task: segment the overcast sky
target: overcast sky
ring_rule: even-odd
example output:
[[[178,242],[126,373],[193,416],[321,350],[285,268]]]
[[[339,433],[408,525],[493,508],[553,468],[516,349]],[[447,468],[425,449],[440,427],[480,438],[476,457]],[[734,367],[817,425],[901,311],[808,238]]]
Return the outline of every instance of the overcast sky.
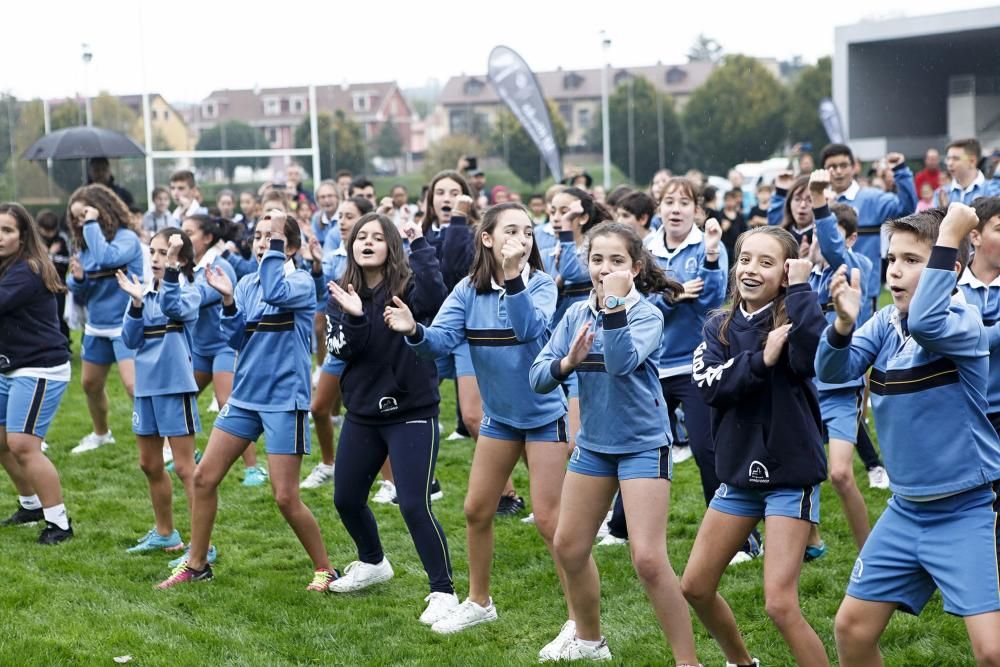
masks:
[[[726,51],[785,60],[799,54],[810,62],[833,51],[834,26],[881,18],[922,15],[996,5],[982,0],[840,0],[803,5],[802,0],[683,2],[624,0],[549,2],[542,0],[466,1],[460,0],[278,1],[104,0],[94,3],[65,0],[3,2],[0,15],[4,25],[0,88],[21,98],[66,96],[106,90],[116,94],[140,93],[144,84],[173,102],[199,101],[215,89],[395,80],[405,87],[421,86],[434,77],[443,85],[450,75],[485,72],[488,53],[496,44],[505,44],[520,52],[534,70],[598,67],[603,61],[599,31],[606,30],[612,41],[608,60],[616,66],[681,63],[699,32],[717,39]],[[83,41],[89,43],[94,55],[86,76],[81,57]]]

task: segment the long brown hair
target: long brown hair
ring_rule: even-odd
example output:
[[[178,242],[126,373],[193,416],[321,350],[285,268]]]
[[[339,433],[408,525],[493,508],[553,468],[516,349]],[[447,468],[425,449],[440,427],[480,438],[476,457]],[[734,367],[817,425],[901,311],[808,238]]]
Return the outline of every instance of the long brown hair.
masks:
[[[495,205],[486,210],[476,234],[476,245],[474,259],[470,269],[470,280],[477,293],[484,294],[492,291],[492,282],[498,272],[499,268],[492,248],[487,248],[482,241],[482,234],[486,233],[492,236],[502,214],[508,211],[515,211],[524,213],[530,225],[531,217],[528,211],[520,202],[507,202]],[[528,264],[531,268],[531,272],[544,269],[540,254],[534,241],[528,256]]]
[[[97,209],[99,216],[99,224],[103,235],[108,242],[112,242],[119,228],[132,229],[131,217],[127,207],[117,195],[110,189],[103,185],[97,184],[91,184],[80,187],[72,193],[67,205],[70,230],[73,236],[74,244],[77,248],[86,249],[86,244],[83,237],[82,224],[78,224],[72,217],[71,208],[74,203],[79,202]]]
[[[10,267],[19,260],[24,260],[32,271],[40,277],[46,288],[53,293],[62,293],[66,291],[66,287],[62,283],[39,232],[36,224],[27,210],[17,203],[2,203],[0,207],[0,215],[7,215],[13,218],[18,228],[21,244],[19,251],[8,258],[0,260],[0,276],[3,276]]]
[[[386,261],[383,267],[383,280],[380,286],[385,285],[387,290],[387,303],[393,295],[404,299],[412,276],[412,272],[404,248],[402,238],[394,223],[386,216],[376,213],[369,213],[362,216],[355,224],[346,243],[347,257],[347,265],[343,275],[339,282],[340,286],[346,290],[348,285],[353,285],[358,293],[363,297],[372,295],[373,290],[366,285],[363,269],[358,265],[354,255],[353,247],[360,231],[368,222],[377,221],[381,227],[388,251]]]
[[[782,222],[780,225],[782,229],[797,228],[792,209],[794,196],[800,191],[804,190],[808,192],[809,176],[805,175],[797,178],[788,190],[785,202],[783,207],[784,215]]]
[[[775,239],[781,246],[784,252],[782,263],[789,258],[799,258],[799,244],[791,233],[781,227],[773,226],[761,226],[748,229],[740,235],[735,243],[733,266],[730,272],[730,307],[714,311],[723,315],[723,319],[718,332],[717,339],[725,345],[729,345],[727,334],[731,322],[735,314],[743,304],[743,299],[740,294],[736,276],[736,272],[743,245],[748,237],[755,235],[766,235]],[[789,322],[785,304],[786,287],[782,286],[774,300],[771,308],[772,330]],[[761,347],[765,344],[767,338],[762,338]]]
[[[644,247],[642,240],[634,228],[628,224],[610,221],[599,224],[588,233],[585,245],[588,249],[588,259],[595,238],[606,236],[617,236],[624,242],[628,253],[633,262],[641,262],[641,269],[633,280],[636,289],[643,294],[661,294],[672,304],[684,290],[683,285],[667,276],[650,252]]]
[[[479,211],[475,196],[465,178],[458,172],[454,170],[444,170],[436,174],[429,184],[426,197],[426,210],[422,224],[424,234],[428,232],[434,224],[439,223],[434,206],[434,190],[437,183],[445,179],[450,179],[458,183],[463,194],[473,199],[472,206],[468,215],[470,225],[479,221]]]

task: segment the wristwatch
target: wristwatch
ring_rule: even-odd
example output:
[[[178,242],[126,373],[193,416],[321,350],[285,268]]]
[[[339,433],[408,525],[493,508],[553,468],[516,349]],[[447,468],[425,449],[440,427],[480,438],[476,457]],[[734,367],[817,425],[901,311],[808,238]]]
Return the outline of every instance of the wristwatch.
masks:
[[[604,302],[604,308],[610,310],[625,305],[626,301],[625,297],[619,297],[614,295],[610,295],[605,297]]]

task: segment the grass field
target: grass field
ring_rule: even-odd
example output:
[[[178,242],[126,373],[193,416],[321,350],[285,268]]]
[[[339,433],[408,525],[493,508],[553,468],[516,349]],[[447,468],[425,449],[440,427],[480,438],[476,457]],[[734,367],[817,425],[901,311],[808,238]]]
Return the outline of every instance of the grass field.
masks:
[[[75,359],[73,380],[48,438],[51,458],[59,467],[77,538],[51,549],[35,545],[38,528],[9,528],[0,533],[0,665],[108,665],[115,656],[132,655],[132,665],[525,665],[534,663],[538,649],[553,637],[566,617],[554,569],[534,528],[513,520],[497,520],[493,594],[501,620],[451,637],[439,637],[417,622],[427,590],[425,577],[396,506],[374,506],[386,552],[397,574],[394,580],[350,597],[306,593],[311,564],[270,498],[269,489],[240,487],[242,464],[238,463],[220,490],[220,508],[214,540],[220,552],[215,581],[156,593],[151,587],[167,575],[167,555],[128,556],[124,551],[153,524],[144,477],[139,469],[130,423],[131,408],[114,373],[109,385],[112,401],[112,428],[118,443],[78,457],[67,452],[90,428]],[[602,574],[604,630],[618,665],[670,665],[668,650],[623,547],[603,547],[595,553]],[[826,558],[805,566],[801,582],[802,607],[835,661],[832,623],[857,553],[832,488],[823,488],[823,534],[831,550]],[[920,619],[897,614],[882,641],[887,666],[960,666],[973,662],[962,620],[944,614],[937,594]],[[793,665],[786,646],[763,612],[761,561],[730,569],[722,583],[722,594],[731,602],[751,652],[769,667]],[[443,442],[438,471],[446,496],[434,506],[449,538],[460,597],[468,590],[462,503],[472,449],[470,441]],[[674,569],[682,571],[704,510],[694,461],[677,466],[672,498],[669,541]],[[341,568],[357,556],[333,508],[331,487],[302,493],[319,520],[332,561]],[[724,665],[724,658],[702,626],[695,620],[699,656],[705,665]],[[889,492],[870,490],[860,464],[856,468],[873,521],[884,507]],[[175,479],[175,517],[183,537],[188,538],[187,508],[182,489]],[[0,476],[0,508],[13,511],[17,497],[7,477]],[[447,384],[442,409],[447,434],[453,425],[454,404]],[[206,413],[207,396],[202,397],[203,448],[214,416]],[[527,488],[523,467],[515,478],[520,491]],[[318,451],[304,461],[304,470],[318,461]]]

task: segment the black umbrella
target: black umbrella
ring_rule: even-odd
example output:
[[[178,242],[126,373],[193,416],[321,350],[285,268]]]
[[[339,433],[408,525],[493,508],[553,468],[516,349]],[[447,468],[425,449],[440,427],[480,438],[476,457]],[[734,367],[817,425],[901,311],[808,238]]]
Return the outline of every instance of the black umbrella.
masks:
[[[144,157],[146,152],[131,139],[122,133],[98,127],[79,126],[58,130],[39,139],[23,153],[22,157],[29,160],[38,160],[53,159],[58,160],[81,159],[99,157],[113,158]]]

